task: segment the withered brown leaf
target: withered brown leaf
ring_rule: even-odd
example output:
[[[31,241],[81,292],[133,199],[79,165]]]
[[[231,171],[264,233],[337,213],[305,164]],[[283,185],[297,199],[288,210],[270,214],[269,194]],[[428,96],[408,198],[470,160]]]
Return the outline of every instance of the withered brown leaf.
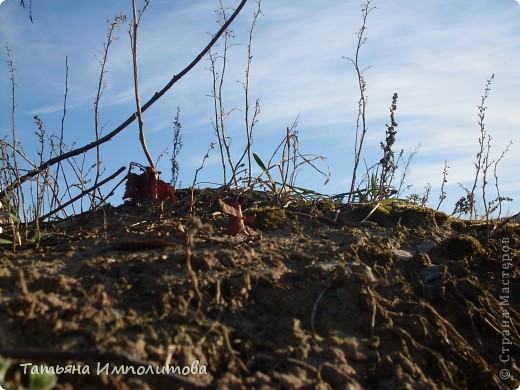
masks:
[[[241,206],[238,202],[232,202],[231,205],[224,202],[220,199],[218,199],[219,204],[221,211],[229,217],[229,222],[228,233],[231,235],[237,235],[243,232],[249,235],[245,222],[251,223],[255,220],[255,216],[243,216]]]

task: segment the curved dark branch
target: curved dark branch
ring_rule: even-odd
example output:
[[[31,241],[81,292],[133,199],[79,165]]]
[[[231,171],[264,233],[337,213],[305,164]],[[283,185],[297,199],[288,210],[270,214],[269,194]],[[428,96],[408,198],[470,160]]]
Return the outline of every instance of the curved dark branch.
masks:
[[[80,199],[87,194],[96,189],[100,187],[113,179],[123,172],[127,168],[123,166],[118,171],[101,181],[89,188],[84,190],[80,194],[46,214],[38,218],[38,219],[42,221],[54,214],[55,214]]]
[[[57,163],[66,159],[76,156],[96,147],[97,146],[109,141],[132,123],[136,118],[136,113],[133,114],[112,131],[103,137],[82,147],[70,151],[50,159],[43,163],[38,167],[24,175],[12,183],[0,192],[0,200],[9,192],[18,187],[26,181],[37,175]],[[194,59],[191,63],[184,68],[181,72],[176,75],[158,92],[157,92],[142,106],[141,111],[144,112],[158,100],[177,82],[196,66],[208,52],[238,15],[248,0],[242,0],[237,8],[227,21],[222,26],[220,30],[216,33],[208,44]]]

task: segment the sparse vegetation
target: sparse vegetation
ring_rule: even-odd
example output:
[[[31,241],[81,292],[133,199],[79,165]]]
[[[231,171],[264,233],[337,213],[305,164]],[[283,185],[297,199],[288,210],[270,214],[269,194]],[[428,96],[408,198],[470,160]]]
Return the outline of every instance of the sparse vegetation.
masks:
[[[145,0],[138,11],[136,1],[132,0],[133,15],[129,31],[133,63],[136,111],[127,121],[106,136],[101,136],[103,129],[100,124],[100,101],[105,88],[109,49],[121,24],[126,21],[126,15],[118,14],[109,24],[100,59],[100,74],[94,106],[94,119],[95,141],[83,147],[74,149],[65,144],[65,120],[68,91],[67,81],[68,65],[66,60],[65,92],[61,134],[47,134],[44,122],[35,116],[41,146],[37,161],[33,163],[21,149],[16,137],[14,64],[11,51],[6,48],[12,84],[12,142],[2,141],[3,165],[3,186],[0,196],[10,195],[10,203],[23,223],[41,220],[41,216],[51,216],[59,211],[66,217],[71,209],[73,215],[78,212],[72,199],[81,202],[79,211],[83,213],[83,195],[90,196],[90,208],[94,208],[106,201],[99,184],[103,175],[100,145],[111,139],[137,118],[139,128],[139,138],[149,165],[155,170],[155,164],[148,151],[144,134],[143,112],[171,87],[173,83],[189,71],[203,56],[199,57],[148,102],[141,104],[138,79],[137,38],[140,21],[150,2]],[[327,182],[330,175],[324,156],[301,153],[296,122],[287,131],[283,139],[267,162],[257,153],[253,153],[253,131],[259,120],[260,104],[256,99],[252,105],[250,86],[254,29],[261,14],[261,2],[257,0],[247,37],[247,56],[244,81],[237,81],[243,86],[245,137],[243,150],[235,160],[231,146],[231,138],[226,131],[226,118],[239,109],[227,110],[224,106],[227,64],[236,38],[229,25],[246,2],[242,1],[236,10],[226,9],[221,1],[216,12],[220,29],[202,53],[207,53],[213,78],[212,97],[215,109],[213,123],[222,165],[223,184],[237,188],[242,184],[247,192],[259,186],[272,192],[278,200],[293,196],[304,197],[324,196],[311,189],[297,187],[296,178],[302,168],[310,168],[325,176]],[[361,51],[367,40],[368,17],[376,8],[371,0],[362,4],[362,25],[358,31],[355,55],[349,59],[356,71],[359,94],[354,147],[354,159],[350,192],[334,196],[336,200],[348,195],[347,203],[379,202],[390,197],[402,196],[411,162],[418,149],[412,151],[402,169],[398,189],[391,185],[398,172],[399,162],[403,162],[403,149],[396,158],[393,149],[397,133],[395,116],[398,94],[393,94],[390,110],[390,123],[386,125],[385,141],[380,143],[383,155],[379,162],[370,167],[365,166],[365,173],[359,182],[357,173],[362,157],[367,129],[367,87],[365,72],[368,68],[361,65]],[[499,159],[491,160],[490,152],[492,139],[485,129],[486,102],[491,88],[492,76],[487,82],[478,110],[478,123],[480,128],[479,147],[475,164],[475,177],[469,190],[461,185],[466,194],[455,205],[452,215],[468,215],[473,220],[477,219],[476,190],[480,179],[483,210],[481,217],[488,221],[495,211],[501,217],[503,202],[512,200],[501,194],[498,185],[497,166],[509,148],[505,149]],[[182,146],[181,127],[178,108],[174,121],[171,179],[173,186],[178,188],[179,166],[178,155]],[[410,201],[424,206],[428,203],[431,187],[428,183],[423,195],[412,194],[405,197]],[[448,163],[446,160],[437,210],[446,198],[445,185],[447,181]],[[486,191],[492,168],[497,197],[489,201]],[[24,173],[17,160],[21,157],[33,167]],[[95,162],[88,168],[87,151],[95,149]],[[36,177],[28,191],[22,189],[22,183]],[[261,172],[259,176],[253,177],[253,158]],[[71,182],[70,172],[65,172],[64,162],[68,164],[76,182]],[[222,36],[222,46],[219,54],[214,44]],[[324,163],[326,170],[313,164],[317,161]],[[34,196],[29,205],[25,201],[25,196]],[[56,164],[56,170],[51,174],[48,168]],[[64,190],[60,190],[60,180],[65,183]],[[195,175],[195,186],[202,163]],[[75,156],[82,156],[78,162]],[[74,187],[78,192],[72,194]]]
[[[465,194],[456,203],[452,215],[469,215],[470,220],[482,219],[489,223],[493,213],[499,208],[499,218],[501,215],[502,201],[512,201],[511,198],[501,196],[496,173],[497,166],[509,149],[511,142],[505,148],[497,160],[490,160],[491,141],[492,139],[491,135],[487,132],[485,124],[485,117],[487,109],[486,103],[491,89],[491,84],[494,78],[493,73],[486,83],[480,104],[477,106],[478,110],[478,122],[480,133],[478,140],[479,147],[474,164],[475,168],[475,175],[471,189],[469,189],[459,183],[459,186],[464,190]],[[488,171],[492,166],[495,179],[495,186],[497,194],[495,199],[488,200],[486,191],[488,182]],[[481,181],[481,197],[484,210],[480,215],[477,208],[476,192],[479,181]]]
[[[478,106],[478,122],[480,130],[480,136],[478,140],[479,144],[479,150],[476,155],[475,170],[475,177],[472,186],[467,195],[467,201],[469,209],[470,219],[477,219],[477,214],[475,194],[481,171],[486,170],[487,158],[489,155],[490,137],[485,129],[485,114],[487,109],[486,100],[488,99],[492,81],[494,78],[494,74],[487,80],[484,92],[482,96],[481,102]],[[486,181],[485,178],[485,173],[482,176],[484,184]],[[487,155],[485,154],[486,148],[486,141],[487,143]],[[485,192],[485,183],[483,187],[484,194]]]
[[[182,140],[182,133],[181,135],[182,126],[180,120],[180,110],[177,106],[177,111],[173,123],[173,142],[172,146],[171,167],[172,178],[171,181],[174,189],[177,188],[178,181],[180,168],[179,161],[178,157],[180,152],[183,145]]]
[[[227,77],[228,61],[230,61],[230,49],[238,44],[232,43],[236,38],[233,29],[227,29],[223,35],[223,44],[219,53],[215,48],[208,55],[209,65],[208,69],[212,76],[212,87],[210,96],[213,101],[213,114],[212,123],[217,139],[220,154],[224,185],[236,187],[243,184],[247,187],[251,184],[252,176],[252,157],[253,135],[255,127],[259,120],[260,108],[260,101],[256,99],[253,110],[251,106],[251,86],[250,82],[253,56],[252,52],[254,31],[259,17],[262,13],[260,0],[256,0],[256,8],[248,32],[247,57],[244,81],[234,80],[242,85],[244,96],[244,108],[240,110],[236,107],[229,109],[225,107],[225,93]],[[245,143],[242,153],[234,163],[234,153],[231,146],[232,138],[227,132],[228,117],[237,111],[242,111],[244,115]],[[220,0],[220,6],[216,11],[218,25],[223,26],[228,20],[227,11]],[[228,171],[231,172],[228,178]]]
[[[447,182],[448,170],[450,168],[447,163],[447,161],[445,161],[443,172],[442,180],[439,198],[439,202],[436,209],[439,210],[440,207],[442,203],[446,198],[446,192],[444,191],[444,187]]]
[[[254,154],[254,158],[263,172],[254,180],[253,184],[268,189],[279,203],[284,203],[295,197],[313,197],[319,194],[313,190],[301,188],[296,185],[296,180],[298,173],[302,167],[310,167],[326,178],[324,184],[325,186],[330,178],[331,173],[324,157],[312,154],[302,154],[300,150],[300,145],[297,128],[297,120],[295,120],[291,128],[287,127],[285,136],[276,148],[266,165],[258,155]],[[317,166],[315,162],[320,162],[325,166],[326,170]],[[262,178],[265,174],[266,178]]]
[[[357,176],[357,172],[361,158],[364,141],[367,130],[367,112],[366,112],[368,101],[366,90],[367,86],[364,74],[367,68],[363,68],[360,59],[360,52],[362,47],[366,42],[365,31],[367,27],[367,21],[368,15],[376,8],[371,6],[372,0],[367,0],[362,6],[362,24],[357,34],[357,45],[354,59],[348,58],[354,66],[357,76],[357,81],[359,89],[358,112],[356,122],[356,127],[354,145],[354,162],[350,190],[348,193],[348,203],[352,203],[354,200]]]
[[[155,163],[149,152],[147,145],[145,134],[142,108],[140,96],[138,69],[137,51],[139,26],[141,19],[150,3],[150,0],[143,0],[143,4],[141,9],[137,11],[136,0],[132,0],[132,4],[133,16],[130,25],[129,34],[130,36],[132,56],[134,88],[134,92],[136,107],[136,114],[139,130],[139,139],[141,143],[143,151],[147,159],[149,165],[156,174],[156,179],[159,177],[155,167]]]
[[[100,59],[99,57],[100,69],[99,79],[94,104],[94,122],[95,140],[98,142],[104,127],[100,124],[100,108],[101,98],[106,88],[105,76],[107,72],[107,66],[109,50],[112,45],[117,38],[116,34],[119,30],[122,24],[126,23],[126,15],[120,13],[113,18],[106,32],[106,41],[103,45],[103,48]],[[96,163],[95,161],[96,171],[94,184],[97,185],[102,174],[101,146],[97,144],[96,149]],[[97,203],[103,200],[102,194],[99,188],[90,195],[92,207],[95,207]],[[63,151],[62,149],[63,135],[63,124],[60,140],[60,155]],[[66,100],[67,92],[67,86],[66,88],[64,107],[64,113],[63,120],[65,117]],[[57,164],[59,169],[61,164]],[[96,196],[98,200],[96,203]]]
[[[60,134],[50,131],[38,114],[34,118],[39,148],[32,154],[26,153],[17,136],[14,54],[6,47],[12,101],[10,133],[0,138],[0,335],[0,385],[7,383],[42,390],[59,385],[125,388],[395,388],[450,388],[499,387],[504,383],[497,379],[497,346],[505,336],[499,330],[504,323],[515,324],[520,318],[514,302],[504,320],[504,305],[498,301],[495,273],[503,269],[503,248],[518,249],[519,225],[493,219],[503,217],[503,203],[513,200],[500,192],[497,168],[511,144],[494,160],[491,152],[492,140],[485,127],[486,104],[494,74],[487,82],[478,110],[479,144],[471,185],[456,203],[451,217],[439,210],[447,196],[449,161],[445,160],[437,209],[426,207],[433,190],[428,182],[422,194],[407,194],[406,178],[419,145],[403,160],[403,150],[396,149],[398,93],[392,95],[389,120],[378,144],[367,145],[367,85],[360,55],[365,41],[369,15],[375,8],[372,0],[365,0],[353,63],[359,95],[354,138],[354,158],[348,192],[333,196],[300,185],[298,178],[303,169],[319,176],[325,186],[332,175],[325,155],[304,152],[297,119],[281,133],[270,155],[255,150],[254,137],[259,122],[260,102],[252,94],[254,30],[262,14],[261,1],[257,0],[247,33],[247,56],[244,79],[237,82],[242,86],[244,120],[239,133],[231,132],[228,118],[241,110],[226,107],[231,49],[239,39],[230,27],[248,0],[242,0],[236,9],[227,9],[220,0],[217,14],[219,30],[193,60],[143,105],[139,83],[138,36],[140,22],[151,0],[133,1],[130,35],[135,113],[106,135],[100,119],[110,48],[126,16],[119,14],[110,22],[100,59],[100,71],[94,103],[94,141],[86,145],[67,145],[68,59],[65,60],[65,91]],[[174,114],[171,147],[171,185],[159,179],[157,164],[150,155],[145,138],[145,111],[204,58],[210,62],[213,136],[188,188],[179,188],[180,156],[184,138],[179,106]],[[19,368],[10,368],[13,359],[87,365],[103,361],[136,368],[199,364],[209,372],[184,375],[168,373],[132,378],[126,375],[86,376],[78,380],[74,375],[32,375],[22,379]],[[104,172],[102,147],[135,121],[146,165],[134,162],[109,175]],[[217,147],[223,179],[202,190],[198,177]],[[125,180],[124,204],[114,207],[105,203]],[[370,145],[380,153],[375,164],[363,158]],[[103,188],[125,170],[128,174],[109,192]],[[512,324],[507,337],[516,342],[520,334]],[[497,198],[490,196],[491,171]],[[510,284],[518,286],[518,275],[512,273]],[[516,362],[510,372],[520,375]],[[468,221],[453,216],[470,216]],[[365,174],[358,173],[363,162]]]
[[[380,142],[380,146],[383,151],[383,156],[378,163],[367,169],[365,175],[354,192],[353,199],[356,203],[371,202],[380,202],[398,194],[400,191],[393,187],[392,184],[396,171],[398,167],[397,163],[402,159],[403,150],[401,150],[396,161],[394,151],[392,148],[395,142],[395,137],[397,133],[396,128],[398,125],[395,119],[395,114],[397,107],[398,94],[394,92],[390,109],[390,125],[386,125],[386,133],[385,142]],[[360,188],[366,183],[365,188]]]

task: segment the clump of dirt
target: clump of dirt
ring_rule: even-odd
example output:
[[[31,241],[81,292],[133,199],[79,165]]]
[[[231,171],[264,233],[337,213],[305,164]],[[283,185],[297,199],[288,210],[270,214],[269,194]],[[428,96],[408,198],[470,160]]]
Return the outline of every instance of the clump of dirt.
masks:
[[[110,206],[42,227],[49,234],[37,245],[25,245],[14,252],[3,246],[0,264],[0,356],[12,358],[4,383],[8,389],[27,387],[28,377],[20,364],[76,368],[75,372],[60,372],[56,388],[166,389],[171,388],[270,388],[367,389],[422,388],[428,389],[513,388],[518,385],[519,334],[515,324],[520,323],[518,289],[520,281],[517,259],[511,255],[519,249],[519,225],[505,225],[487,241],[487,231],[426,208],[419,208],[400,201],[385,202],[363,223],[372,205],[352,207],[326,200],[278,204],[266,193],[239,195],[218,190],[200,190],[191,198],[189,191],[176,191],[178,202],[173,205],[154,204]],[[237,236],[228,235],[228,217],[220,212],[218,198],[231,202],[238,199],[249,222],[247,232]]]
[[[433,249],[432,253],[440,258],[447,258],[452,260],[463,261],[467,259],[471,260],[479,258],[485,254],[485,250],[481,244],[476,238],[466,235],[457,235],[449,238],[445,240],[437,247]]]

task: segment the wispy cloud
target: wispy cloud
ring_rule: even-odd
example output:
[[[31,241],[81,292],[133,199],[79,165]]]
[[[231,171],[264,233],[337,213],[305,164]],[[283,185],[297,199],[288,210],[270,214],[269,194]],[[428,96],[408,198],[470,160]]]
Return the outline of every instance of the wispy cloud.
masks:
[[[365,157],[376,160],[380,153],[379,142],[383,137],[392,93],[399,92],[397,119],[399,123],[396,148],[408,149],[422,143],[409,179],[416,189],[440,181],[444,159],[451,165],[450,184],[472,176],[473,159],[478,147],[477,109],[486,79],[496,73],[487,105],[486,128],[493,138],[493,155],[497,157],[511,139],[514,144],[500,167],[504,187],[516,198],[520,197],[520,181],[514,175],[520,141],[520,118],[517,113],[520,106],[520,7],[512,0],[495,1],[475,0],[420,2],[414,0],[382,1],[374,0],[375,10],[369,15],[366,42],[361,51],[361,61],[367,68],[369,129]],[[270,1],[262,2],[263,15],[258,22],[253,41],[253,64],[251,76],[251,98],[260,100],[261,110],[254,147],[266,154],[274,140],[299,115],[302,145],[328,156],[334,175],[329,188],[332,193],[342,191],[350,172],[358,95],[355,72],[346,57],[354,56],[357,31],[361,22],[360,1]],[[31,26],[16,1],[8,0],[0,7],[0,36],[9,42],[17,61],[19,97],[25,111],[57,115],[62,109],[64,86],[64,58],[69,55],[70,121],[76,125],[90,122],[99,66],[96,55],[102,47],[107,20],[123,9],[118,2],[96,1],[76,7],[62,0],[52,9],[34,8],[35,23]],[[142,100],[150,97],[193,58],[218,28],[213,10],[218,6],[218,1],[157,1],[152,2],[143,19],[139,49]],[[169,136],[176,106],[180,106],[184,132],[184,164],[193,166],[205,152],[213,136],[210,92],[212,79],[205,60],[145,114],[151,148],[160,154]],[[110,52],[105,95],[102,101],[102,115],[111,125],[127,118],[134,109],[131,59],[126,25]],[[237,45],[230,50],[225,96],[227,109],[243,107],[242,81],[245,71],[247,31],[255,4],[251,2],[234,24]],[[243,115],[238,110],[230,119],[230,132],[235,138],[233,146],[240,150]],[[91,132],[77,133],[78,142],[91,136]],[[6,109],[5,93],[1,93],[0,110]],[[135,143],[129,132],[124,142]],[[226,1],[225,6],[234,6],[236,2]],[[109,161],[119,165],[115,157]]]

